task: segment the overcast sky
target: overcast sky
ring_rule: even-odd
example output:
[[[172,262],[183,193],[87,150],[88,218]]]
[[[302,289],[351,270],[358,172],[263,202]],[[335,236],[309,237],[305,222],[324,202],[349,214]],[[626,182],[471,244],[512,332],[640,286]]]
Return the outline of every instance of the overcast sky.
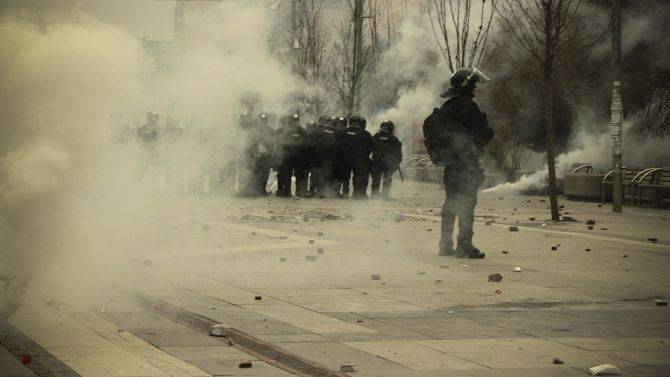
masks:
[[[4,11],[9,8],[16,7],[28,8],[37,11],[53,9],[70,9],[78,6],[83,9],[95,15],[100,19],[123,27],[133,34],[139,37],[169,37],[173,35],[174,0],[0,0],[0,10]]]

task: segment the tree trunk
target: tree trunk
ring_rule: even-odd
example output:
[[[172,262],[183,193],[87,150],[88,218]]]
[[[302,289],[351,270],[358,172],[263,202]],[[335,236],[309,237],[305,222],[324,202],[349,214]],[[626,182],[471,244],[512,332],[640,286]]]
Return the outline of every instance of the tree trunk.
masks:
[[[545,22],[544,26],[545,42],[545,54],[543,67],[545,95],[544,98],[544,112],[546,128],[546,138],[548,173],[548,192],[550,201],[551,217],[553,221],[560,221],[559,216],[556,185],[556,178],[554,150],[554,115],[555,111],[554,90],[554,53],[553,48],[555,41],[559,36],[554,34],[554,9],[552,0],[548,0],[544,3],[545,11]]]

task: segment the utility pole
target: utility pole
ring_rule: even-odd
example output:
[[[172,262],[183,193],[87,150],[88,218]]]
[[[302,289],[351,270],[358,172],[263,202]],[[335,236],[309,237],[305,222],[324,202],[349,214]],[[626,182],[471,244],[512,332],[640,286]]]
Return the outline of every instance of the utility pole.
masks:
[[[612,208],[613,212],[621,212],[624,198],[623,188],[622,163],[622,136],[623,106],[620,92],[622,75],[621,62],[621,0],[612,0],[612,40],[611,63],[613,86],[612,90],[611,117],[612,157],[613,184],[612,193]]]
[[[302,0],[291,0],[291,35],[292,39],[291,44],[293,51],[295,62],[295,67],[296,73],[302,77],[304,72],[304,21],[304,5]]]

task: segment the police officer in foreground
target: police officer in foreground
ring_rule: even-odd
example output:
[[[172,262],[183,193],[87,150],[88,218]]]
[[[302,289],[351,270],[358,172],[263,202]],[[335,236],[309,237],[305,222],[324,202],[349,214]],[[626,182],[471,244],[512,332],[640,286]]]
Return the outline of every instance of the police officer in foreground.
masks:
[[[336,151],[333,157],[333,181],[334,191],[337,196],[341,198],[348,198],[350,189],[350,171],[347,171],[345,161],[343,146],[344,135],[347,127],[347,120],[342,116],[330,116],[330,123],[335,133],[337,142]]]
[[[427,124],[432,119],[434,124],[445,130],[443,137],[445,141],[439,152],[439,162],[445,167],[443,179],[446,195],[442,211],[441,238],[439,256],[454,255],[460,258],[468,257],[475,259],[485,258],[485,254],[472,244],[473,233],[474,211],[477,200],[477,192],[484,179],[484,173],[480,163],[484,148],[494,136],[493,130],[489,127],[486,116],[479,108],[473,98],[477,84],[488,81],[488,77],[479,70],[462,68],[455,71],[451,76],[449,90],[439,95],[447,101],[427,119]],[[456,216],[459,220],[459,233],[457,237],[457,247],[453,248],[452,235]],[[429,150],[440,143],[430,143],[424,122],[424,135],[432,160],[435,155]]]
[[[352,199],[367,199],[367,189],[370,172],[370,155],[373,149],[374,145],[371,134],[365,130],[367,121],[362,117],[357,115],[353,115],[349,117],[348,126],[342,136],[341,150],[343,161],[343,183],[348,183],[348,178],[353,172],[353,188]]]
[[[318,123],[315,121],[310,121],[306,124],[305,129],[307,136],[306,145],[304,151],[304,155],[306,159],[306,173],[308,182],[307,195],[309,197],[313,197],[317,195],[318,180],[315,173],[316,162],[315,159],[316,148],[319,142],[317,134],[318,130]]]
[[[394,134],[395,126],[391,120],[386,120],[381,123],[379,131],[373,137],[374,147],[372,155],[372,163],[371,174],[372,180],[371,191],[372,189],[371,197],[378,198],[380,194],[380,183],[381,185],[381,198],[385,200],[393,200],[390,196],[390,190],[392,183],[392,178],[395,171],[398,170],[400,162],[402,161],[402,154],[401,150],[402,144]]]
[[[307,183],[305,147],[307,143],[307,133],[300,125],[299,115],[295,114],[282,118],[281,127],[277,131],[277,142],[276,157],[278,160],[277,178],[278,184],[276,195],[280,197],[291,197],[291,179],[294,175],[296,179],[296,190],[295,194],[298,198],[307,196]]]

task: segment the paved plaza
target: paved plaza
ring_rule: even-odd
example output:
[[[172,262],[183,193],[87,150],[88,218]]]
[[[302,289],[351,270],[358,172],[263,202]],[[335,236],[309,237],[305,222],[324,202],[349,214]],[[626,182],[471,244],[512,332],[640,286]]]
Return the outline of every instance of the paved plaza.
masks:
[[[150,224],[134,247],[118,251],[125,274],[107,279],[97,299],[87,307],[70,304],[66,298],[52,297],[49,287],[33,286],[21,308],[0,329],[0,376],[31,376],[49,372],[54,376],[346,376],[367,377],[586,376],[590,367],[613,363],[624,376],[670,376],[670,311],[663,303],[670,294],[670,211],[626,206],[623,214],[613,214],[609,205],[560,199],[563,214],[577,221],[551,224],[546,197],[480,194],[475,229],[475,243],[488,254],[485,260],[471,260],[436,256],[440,225],[439,210],[444,193],[435,184],[397,182],[394,202],[266,198],[238,199],[215,197],[174,199],[156,204],[145,214]],[[207,327],[224,323],[228,337],[208,336]],[[30,354],[30,363],[22,365],[17,354]],[[489,274],[501,274],[500,282],[489,282]]]

